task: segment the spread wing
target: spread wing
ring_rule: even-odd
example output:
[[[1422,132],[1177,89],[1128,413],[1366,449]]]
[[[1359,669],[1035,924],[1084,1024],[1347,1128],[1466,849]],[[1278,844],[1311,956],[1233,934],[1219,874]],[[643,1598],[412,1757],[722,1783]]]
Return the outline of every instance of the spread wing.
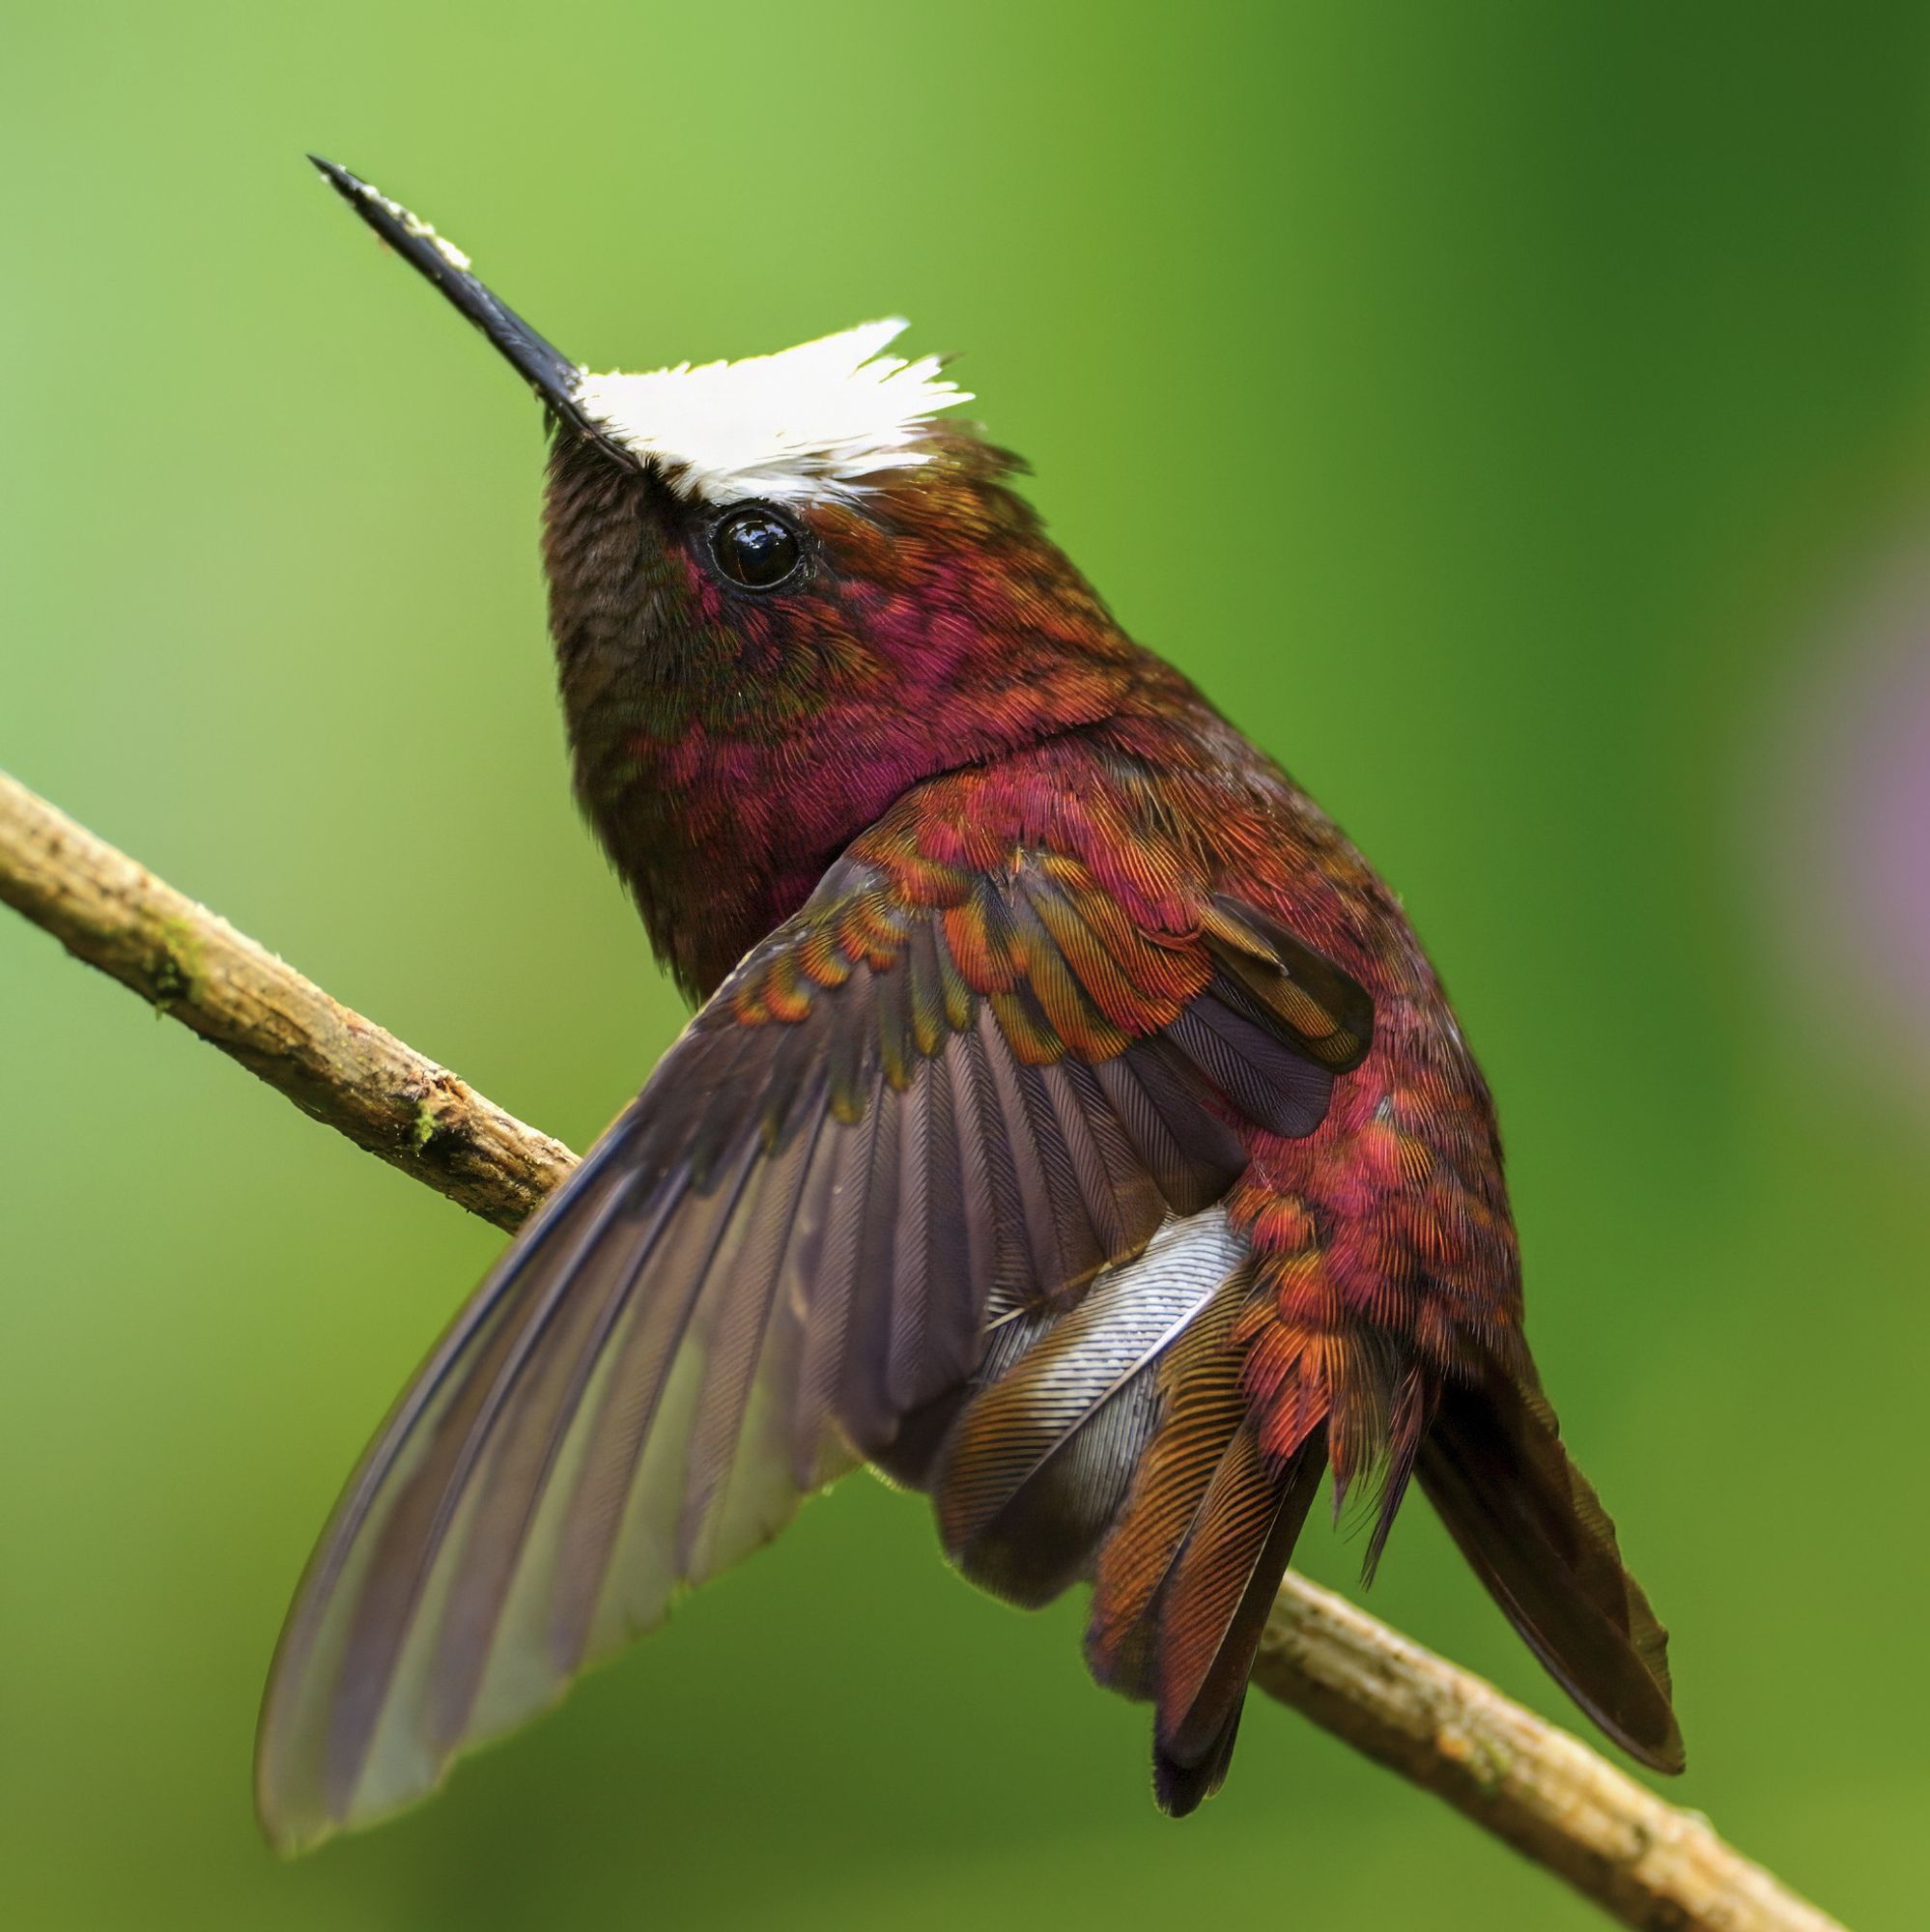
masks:
[[[860,841],[798,915],[749,954],[666,1057],[639,1096],[514,1244],[427,1362],[377,1437],[316,1552],[284,1633],[262,1719],[257,1789],[266,1829],[287,1850],[399,1808],[437,1785],[451,1759],[553,1703],[575,1674],[663,1619],[672,1596],[768,1539],[814,1486],[891,1444],[902,1419],[969,1377],[999,1311],[1073,1301],[1100,1269],[1142,1249],[1168,1214],[1192,1214],[1218,1198],[1246,1164],[1237,1122],[1302,1136],[1322,1120],[1332,1079],[1366,1053],[1372,1009],[1360,988],[1251,909],[1202,895],[1184,930],[1132,913],[1076,861],[1022,848],[992,871],[902,861]]]

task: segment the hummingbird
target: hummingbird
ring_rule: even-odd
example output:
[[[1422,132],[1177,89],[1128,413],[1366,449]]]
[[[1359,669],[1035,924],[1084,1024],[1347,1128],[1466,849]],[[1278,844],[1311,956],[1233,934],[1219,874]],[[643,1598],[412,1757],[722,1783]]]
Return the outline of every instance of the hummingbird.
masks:
[[[1398,899],[1326,814],[1174,668],[1130,639],[1013,487],[1020,463],[952,412],[970,400],[935,359],[890,354],[905,324],[876,321],[766,356],[597,375],[565,356],[483,286],[463,252],[364,180],[316,159],[353,210],[487,335],[543,404],[550,435],[541,552],[577,799],[695,1016],[626,1110],[512,1243],[405,1391],[349,1483],[301,1581],[272,1666],[258,1737],[257,1805],[270,1840],[290,1852],[391,1813],[436,1789],[456,1759],[553,1705],[577,1676],[662,1622],[679,1596],[773,1538],[808,1496],[862,1463],[930,1498],[945,1557],[974,1584],[1023,1607],[1090,1586],[1084,1660],[1098,1684],[1152,1706],[1152,1792],[1169,1814],[1189,1813],[1225,1779],[1262,1627],[1316,1497],[1356,1501],[1369,1581],[1405,1492],[1416,1482],[1504,1615],[1584,1713],[1642,1765],[1682,1769],[1663,1630],[1622,1560],[1612,1521],[1566,1451],[1524,1339],[1519,1264],[1491,1094]]]

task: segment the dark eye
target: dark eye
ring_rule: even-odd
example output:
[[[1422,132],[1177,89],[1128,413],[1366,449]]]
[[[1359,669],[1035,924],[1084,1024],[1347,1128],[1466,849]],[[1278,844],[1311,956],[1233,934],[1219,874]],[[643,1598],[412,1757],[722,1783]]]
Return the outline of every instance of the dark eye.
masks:
[[[710,539],[714,561],[724,577],[744,588],[769,589],[784,582],[797,570],[802,556],[802,543],[797,529],[772,510],[758,505],[730,511],[713,526]]]

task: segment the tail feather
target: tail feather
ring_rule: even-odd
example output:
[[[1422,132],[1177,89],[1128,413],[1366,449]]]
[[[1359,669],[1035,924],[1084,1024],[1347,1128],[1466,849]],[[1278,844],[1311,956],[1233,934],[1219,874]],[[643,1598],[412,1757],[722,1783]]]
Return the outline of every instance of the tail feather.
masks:
[[[1241,1385],[1242,1351],[1231,1342],[1231,1330],[1250,1285],[1235,1274],[1162,1363],[1166,1399],[1157,1428],[1139,1462],[1129,1498],[1099,1555],[1087,1646],[1089,1664],[1099,1683],[1155,1703],[1154,1792],[1164,1809],[1183,1816],[1219,1787],[1229,1764],[1251,1667],[1264,1620],[1326,1467],[1324,1414],[1311,1410],[1301,1440],[1280,1455],[1265,1451]]]
[[[1093,1552],[1114,1520],[1154,1424],[1158,1404],[1158,1364],[1241,1267],[1247,1252],[1217,1208],[1163,1227],[1138,1258],[1101,1275],[1084,1299],[969,1402],[945,1444],[931,1480],[941,1534],[950,1559],[981,1587],[1026,1607],[1044,1604],[1091,1568]]]
[[[1180,1552],[1161,1599],[1159,1685],[1154,1740],[1155,1791],[1164,1808],[1178,1817],[1192,1809],[1224,1781],[1261,1633],[1327,1465],[1324,1431],[1317,1430],[1282,1471],[1259,1455],[1252,1430],[1244,1429],[1231,1446],[1201,1511],[1201,1521]]]
[[[1086,1646],[1089,1666],[1097,1682],[1139,1699],[1156,1696],[1161,1674],[1161,1609],[1168,1582],[1226,1455],[1248,1416],[1239,1379],[1240,1356],[1228,1338],[1247,1288],[1244,1280],[1236,1276],[1226,1283],[1160,1363],[1161,1406],[1155,1431],[1134,1469],[1129,1496],[1098,1553]]]
[[[1162,1747],[1155,1733],[1153,1747],[1153,1780],[1155,1803],[1169,1817],[1186,1817],[1222,1787],[1230,1766],[1244,1706],[1243,1693],[1235,1702],[1207,1749],[1196,1763],[1182,1764]]]
[[[1542,1394],[1494,1367],[1478,1382],[1444,1385],[1415,1471],[1421,1487],[1505,1615],[1560,1685],[1611,1739],[1654,1771],[1674,1774],[1685,1768],[1684,1745],[1672,1707],[1665,1634],[1642,1590],[1623,1566],[1611,1520],[1561,1444],[1555,1417]]]

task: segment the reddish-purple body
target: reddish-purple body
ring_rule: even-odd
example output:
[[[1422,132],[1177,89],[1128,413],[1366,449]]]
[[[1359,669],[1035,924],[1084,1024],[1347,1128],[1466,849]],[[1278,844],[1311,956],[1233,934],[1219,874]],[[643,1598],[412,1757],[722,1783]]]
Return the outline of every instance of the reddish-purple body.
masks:
[[[1277,1277],[1281,1329],[1253,1361],[1255,1393],[1280,1394],[1293,1349],[1344,1348],[1348,1322],[1405,1331],[1442,1369],[1458,1354],[1462,1331],[1516,1359],[1520,1307],[1517,1258],[1489,1092],[1397,900],[1328,818],[1170,667],[1133,644],[998,477],[981,446],[960,440],[951,488],[922,471],[869,512],[822,514],[821,538],[837,556],[836,589],[792,608],[735,614],[693,554],[667,547],[661,518],[678,514],[572,442],[558,446],[548,522],[553,618],[584,803],[667,958],[695,997],[707,998],[740,955],[803,906],[833,860],[902,800],[916,856],[942,866],[995,866],[1008,849],[1038,846],[1069,853],[1148,930],[1185,931],[1202,896],[1227,891],[1251,902],[1350,975],[1374,1001],[1374,1044],[1313,1136],[1290,1141],[1242,1123],[1254,1159],[1229,1206]],[[612,736],[592,673],[602,644],[634,679],[634,611],[619,595],[603,618],[601,582],[581,561],[593,543],[616,583],[658,569],[677,574],[691,629],[664,657],[662,708]],[[724,641],[719,680],[751,696],[743,715],[692,716],[693,637]],[[1363,1418],[1333,1459],[1344,1478],[1374,1460],[1390,1418]],[[861,654],[861,676],[830,701],[809,683],[815,667]],[[806,687],[794,718],[777,696],[788,676]]]
[[[1024,1605],[1092,1582],[1087,1660],[1100,1682],[1153,1702],[1155,1790],[1169,1810],[1187,1812],[1226,1776],[1259,1629],[1318,1489],[1367,1486],[1377,1507],[1369,1573],[1412,1478],[1519,1633],[1604,1729],[1654,1767],[1680,1767],[1662,1632],[1620,1560],[1612,1526],[1562,1446],[1523,1342],[1518,1259],[1490,1094],[1397,900],[1329,820],[1175,669],[1131,641],[1008,484],[1011,462],[961,428],[870,424],[763,471],[781,498],[733,497],[718,458],[667,459],[650,427],[602,428],[589,404],[708,375],[583,380],[352,176],[336,185],[509,352],[559,415],[544,521],[551,614],[580,798],[668,968],[702,1009],[646,1087],[484,1285],[383,1430],[324,1541],[286,1633],[264,1719],[260,1791],[270,1830],[292,1845],[393,1809],[435,1784],[453,1756],[518,1722],[789,1519],[800,1497],[861,1459],[931,1494],[946,1553],[974,1581]],[[860,372],[838,408],[870,409],[880,378]]]

